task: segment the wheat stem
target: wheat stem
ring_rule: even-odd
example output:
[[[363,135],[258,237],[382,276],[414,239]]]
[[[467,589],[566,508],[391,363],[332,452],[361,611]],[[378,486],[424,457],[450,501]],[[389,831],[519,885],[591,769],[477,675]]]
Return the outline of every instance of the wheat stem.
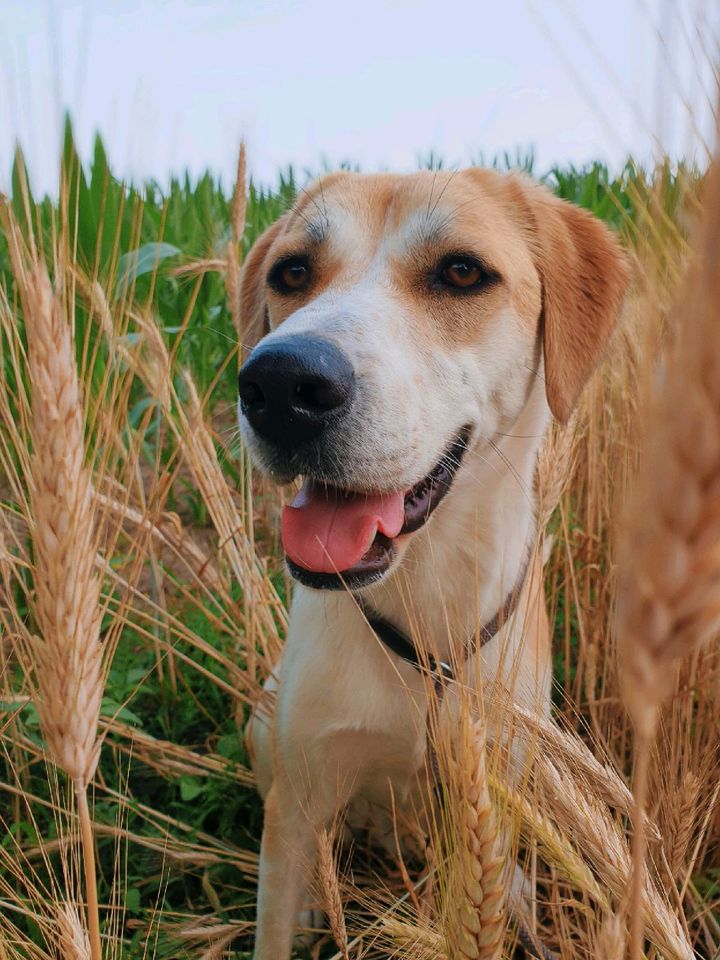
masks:
[[[78,814],[81,834],[87,903],[87,917],[90,946],[92,960],[101,960],[102,956],[99,915],[99,907],[97,893],[97,883],[94,840],[92,825],[87,796],[87,785],[82,782],[76,782],[75,787],[78,806]]]
[[[649,759],[652,739],[650,731],[645,726],[637,728],[635,742],[636,769],[633,784],[635,801],[633,819],[632,858],[632,873],[630,893],[630,960],[639,960],[642,956],[644,933],[643,901],[647,880],[647,873],[645,861],[646,847],[645,812],[647,797]]]
[[[676,308],[677,340],[668,356],[666,371],[645,416],[643,461],[624,522],[619,603],[619,629],[625,681],[625,701],[635,727],[636,759],[633,852],[633,878],[630,901],[630,957],[637,960],[642,948],[642,891],[644,887],[645,831],[644,827],[649,757],[660,705],[673,687],[677,658],[694,653],[720,624],[720,552],[717,547],[720,530],[720,349],[717,336],[717,310],[720,304],[720,162],[713,163],[707,176],[705,203],[707,213],[700,227],[683,295]]]
[[[60,296],[54,292],[44,262],[25,250],[17,225],[8,210],[7,235],[13,271],[22,301],[28,344],[28,368],[31,386],[31,432],[33,448],[29,478],[34,560],[33,614],[39,635],[22,637],[21,655],[25,656],[48,753],[73,782],[78,800],[82,834],[82,853],[86,882],[87,916],[93,960],[101,960],[101,950],[93,837],[86,790],[97,766],[101,746],[97,730],[104,683],[100,637],[100,581],[95,572],[96,535],[90,473],[85,464],[85,418],[70,326]]]

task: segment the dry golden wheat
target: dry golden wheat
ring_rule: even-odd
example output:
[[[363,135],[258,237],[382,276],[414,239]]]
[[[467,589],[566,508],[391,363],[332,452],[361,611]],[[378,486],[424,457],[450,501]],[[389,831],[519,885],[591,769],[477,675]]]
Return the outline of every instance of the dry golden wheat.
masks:
[[[625,934],[620,917],[613,913],[605,919],[599,932],[597,944],[597,960],[623,960],[625,953]]]
[[[691,654],[720,627],[720,365],[720,339],[717,334],[717,318],[720,311],[720,163],[715,162],[707,174],[704,198],[704,215],[697,233],[694,255],[676,311],[677,337],[667,356],[660,384],[644,418],[643,458],[632,498],[626,512],[622,535],[618,630],[621,642],[625,700],[636,730],[635,806],[633,848],[633,880],[630,904],[632,960],[641,954],[642,896],[645,867],[645,812],[651,744],[661,703],[674,686],[678,657]]]
[[[488,781],[492,791],[506,807],[513,820],[520,838],[526,843],[537,842],[542,857],[548,864],[555,867],[563,878],[582,891],[589,894],[599,905],[607,905],[608,901],[607,892],[600,887],[589,866],[575,848],[559,831],[551,819],[544,811],[542,803],[502,782],[500,778],[491,776]]]
[[[626,518],[621,555],[623,563],[619,625],[627,687],[627,704],[637,724],[653,725],[656,706],[668,690],[673,678],[672,664],[679,656],[688,655],[720,625],[720,372],[720,339],[717,334],[717,318],[720,311],[720,163],[715,163],[707,176],[704,202],[706,211],[685,287],[677,308],[678,338],[660,375],[660,388],[645,421],[643,462]]]
[[[323,904],[333,937],[341,953],[344,960],[349,960],[349,955],[347,933],[338,873],[338,867],[334,851],[334,836],[326,830],[322,830],[318,837],[318,863],[317,868],[320,885],[323,896]]]
[[[686,866],[687,858],[697,819],[699,798],[702,782],[694,772],[688,771],[674,794],[667,825],[668,863],[671,877],[678,882]]]
[[[486,758],[486,731],[483,721],[467,719],[460,723],[452,748],[449,771],[454,809],[452,813],[455,845],[448,864],[445,931],[449,957],[453,960],[468,958],[472,960],[496,960],[501,954],[506,926],[507,858],[502,852],[497,820],[489,793]]]
[[[101,959],[101,948],[94,845],[87,790],[98,763],[100,748],[98,723],[104,686],[103,647],[100,641],[100,578],[96,572],[97,528],[89,470],[85,464],[85,417],[75,358],[71,326],[66,314],[66,300],[53,291],[46,266],[32,247],[28,251],[10,209],[4,208],[4,221],[15,282],[22,302],[27,340],[27,366],[31,389],[30,422],[31,457],[28,471],[29,511],[27,518],[32,541],[34,590],[30,601],[37,633],[20,632],[19,655],[24,661],[49,754],[74,784],[81,837],[87,906],[86,917],[93,960]]]
[[[545,802],[561,830],[566,835],[581,838],[583,854],[600,880],[618,901],[626,896],[633,872],[631,853],[625,840],[603,804],[582,789],[572,776],[562,775],[547,757],[540,756],[538,760],[541,782],[546,793]],[[670,956],[682,960],[692,960],[694,953],[680,923],[650,877],[646,875],[642,892],[641,907],[649,938]]]
[[[445,941],[441,934],[424,925],[412,923],[391,917],[381,919],[380,928],[383,935],[394,945],[408,951],[408,955],[415,960],[435,960],[442,955],[445,949]]]
[[[247,205],[247,159],[245,143],[242,141],[239,148],[231,212],[231,226],[232,238],[236,244],[241,243],[244,234]]]
[[[59,940],[59,950],[62,960],[91,960],[91,954],[89,941],[87,935],[82,926],[76,905],[66,902],[58,905],[58,913],[57,924]]]
[[[84,787],[94,775],[99,753],[97,730],[103,687],[99,600],[101,583],[95,571],[96,542],[90,476],[85,466],[84,420],[70,331],[44,268],[38,266],[29,276],[24,298],[29,357],[28,366],[32,388],[32,485],[30,494],[35,572],[34,614],[39,634],[31,642],[38,710],[47,744],[54,760],[80,788]]]

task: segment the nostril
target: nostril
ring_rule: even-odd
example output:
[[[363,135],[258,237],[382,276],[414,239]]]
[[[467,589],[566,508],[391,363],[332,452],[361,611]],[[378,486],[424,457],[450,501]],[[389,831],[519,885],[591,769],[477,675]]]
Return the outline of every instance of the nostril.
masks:
[[[322,378],[314,378],[297,382],[292,391],[290,402],[292,407],[299,411],[320,414],[336,409],[344,403],[348,395],[348,388],[344,383]]]
[[[265,400],[265,395],[257,382],[251,381],[249,382],[241,380],[239,384],[238,389],[241,406],[245,412],[251,412],[260,410],[264,406]]]

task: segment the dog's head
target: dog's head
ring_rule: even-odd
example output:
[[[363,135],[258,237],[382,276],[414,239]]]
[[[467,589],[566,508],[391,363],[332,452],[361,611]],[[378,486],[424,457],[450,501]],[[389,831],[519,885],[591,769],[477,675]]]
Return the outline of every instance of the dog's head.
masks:
[[[536,376],[544,376],[547,403],[558,420],[567,420],[616,323],[628,274],[620,247],[604,224],[523,177],[473,168],[459,173],[396,175],[333,174],[318,182],[253,245],[242,274],[241,307],[248,342],[257,344],[242,368],[239,380],[241,430],[258,466],[283,482],[303,476],[303,489],[283,517],[283,540],[292,573],[310,586],[363,586],[388,572],[406,546],[409,535],[422,526],[449,489],[466,447],[509,429],[522,411]]]

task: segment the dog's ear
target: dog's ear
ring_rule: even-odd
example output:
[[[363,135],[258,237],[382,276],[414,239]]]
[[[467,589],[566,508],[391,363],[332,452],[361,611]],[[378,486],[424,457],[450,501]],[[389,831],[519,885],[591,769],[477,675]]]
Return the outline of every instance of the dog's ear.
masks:
[[[251,248],[243,265],[240,283],[240,314],[242,329],[241,334],[244,348],[250,349],[269,331],[265,290],[265,278],[270,265],[267,261],[270,248],[285,227],[288,215],[284,214],[260,235]]]
[[[542,331],[547,400],[554,416],[563,423],[567,421],[586,382],[600,359],[618,320],[629,277],[628,262],[617,239],[606,225],[588,212],[554,196],[545,187],[517,178],[514,185],[522,190],[524,214],[528,217],[534,261],[542,283]]]

